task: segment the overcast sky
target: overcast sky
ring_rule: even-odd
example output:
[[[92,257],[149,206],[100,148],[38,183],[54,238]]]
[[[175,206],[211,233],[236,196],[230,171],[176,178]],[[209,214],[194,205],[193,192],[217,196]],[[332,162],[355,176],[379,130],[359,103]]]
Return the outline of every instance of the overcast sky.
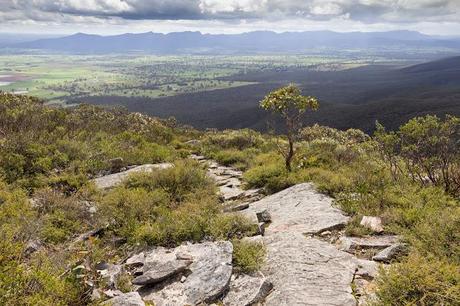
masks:
[[[0,32],[38,33],[47,34],[84,32],[88,33],[111,34],[130,32],[163,32],[197,30],[207,33],[235,33],[258,30],[292,31],[319,30],[348,31],[380,31],[405,29],[420,31],[427,34],[448,35],[460,35],[460,0],[0,0]]]

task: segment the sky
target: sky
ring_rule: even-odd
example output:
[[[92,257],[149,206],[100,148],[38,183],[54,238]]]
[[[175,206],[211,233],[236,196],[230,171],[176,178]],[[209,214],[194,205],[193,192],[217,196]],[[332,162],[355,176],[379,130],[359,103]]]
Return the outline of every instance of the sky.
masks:
[[[428,34],[456,36],[460,36],[460,0],[0,0],[0,33],[70,34],[79,32],[109,35],[129,32],[134,33],[153,31],[164,33],[178,31],[200,31],[204,33],[238,33],[258,30],[289,31],[331,30],[340,32],[359,31],[413,30]]]

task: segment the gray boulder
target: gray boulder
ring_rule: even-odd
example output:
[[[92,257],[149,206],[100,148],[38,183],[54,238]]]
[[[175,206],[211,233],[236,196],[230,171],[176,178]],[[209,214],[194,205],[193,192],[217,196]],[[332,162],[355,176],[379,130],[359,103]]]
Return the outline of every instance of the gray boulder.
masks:
[[[149,285],[157,283],[162,281],[185,270],[192,262],[188,260],[171,260],[167,262],[159,262],[154,265],[150,264],[145,272],[141,275],[135,278],[132,283],[136,285]]]
[[[384,230],[381,218],[377,217],[367,216],[363,216],[362,221],[361,219],[360,225],[365,227],[371,230],[376,233],[382,233]]]
[[[116,282],[118,278],[123,272],[124,271],[122,266],[120,265],[108,264],[109,265],[105,266],[99,270],[98,271],[109,287],[114,287],[116,286]]]
[[[115,297],[103,303],[103,305],[118,306],[145,306],[145,304],[138,292],[129,292],[131,293],[122,294]]]
[[[148,164],[135,167],[126,171],[121,172],[100,177],[92,180],[98,189],[109,189],[114,187],[120,184],[130,175],[134,173],[145,172],[151,172],[156,170],[160,170],[170,168],[173,166],[171,163],[161,163],[157,164]]]
[[[395,236],[372,236],[360,238],[358,237],[341,237],[338,242],[339,246],[341,250],[352,253],[357,250],[368,249],[384,249],[398,242],[399,237]]]
[[[261,222],[266,223],[271,222],[271,216],[267,209],[264,210],[260,212],[256,213],[256,215],[258,222]]]
[[[140,252],[142,253],[136,254],[127,259],[125,263],[125,266],[132,267],[139,267],[144,265],[145,260],[145,256],[144,252]]]
[[[384,249],[374,256],[373,255],[372,260],[379,262],[383,262],[387,263],[396,258],[407,251],[407,246],[404,244],[400,243],[396,243],[396,244],[390,246]]]
[[[252,276],[243,274],[234,278],[231,282],[229,291],[226,296],[223,300],[224,305],[229,306],[243,306],[252,305],[263,301],[273,288],[273,284],[269,281],[262,275]]]
[[[154,286],[144,286],[138,290],[144,300],[153,302],[157,306],[168,305],[197,305],[201,303],[210,303],[214,301],[225,292],[228,288],[232,272],[232,257],[233,247],[231,243],[227,241],[219,242],[207,242],[196,244],[183,245],[173,249],[158,248],[146,257],[146,268],[150,260],[148,256],[152,255],[157,258],[170,256],[177,257],[176,254],[181,253],[186,253],[191,255],[194,259],[193,263],[188,266],[188,271],[185,279],[179,276],[170,278]]]

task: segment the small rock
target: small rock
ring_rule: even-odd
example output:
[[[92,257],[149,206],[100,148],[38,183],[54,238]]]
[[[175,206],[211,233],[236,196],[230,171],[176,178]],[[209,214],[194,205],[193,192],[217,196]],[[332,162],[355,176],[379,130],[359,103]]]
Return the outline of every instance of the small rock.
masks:
[[[115,297],[103,303],[103,305],[118,306],[145,306],[145,304],[142,299],[138,292],[131,292],[130,293],[122,294]]]
[[[191,139],[193,140],[186,141],[185,144],[193,146],[199,146],[201,143],[201,141],[196,139]],[[198,158],[203,156],[199,156],[195,155],[195,157],[191,157],[198,160],[201,160]],[[204,157],[203,158],[204,160]]]
[[[149,285],[157,283],[162,281],[185,270],[193,261],[181,260],[175,260],[164,263],[160,263],[155,266],[150,266],[148,271],[144,272],[144,274],[137,277],[132,281],[133,284],[138,285]]]
[[[100,290],[96,288],[97,289],[93,289],[91,295],[91,301],[96,301],[101,299],[102,297],[101,292]]]
[[[95,265],[95,269],[100,271],[105,270],[107,270],[109,268],[109,264],[107,262],[103,261],[101,262],[100,262]]]
[[[184,276],[182,276],[180,281],[182,282],[180,283],[184,283],[185,282],[187,278]]]
[[[273,288],[272,283],[268,281],[265,277],[261,276],[251,276],[242,274],[231,282],[228,294],[226,296],[223,301],[224,305],[229,306],[243,306],[252,305],[262,301],[270,292]]]
[[[134,255],[126,260],[125,265],[126,266],[132,267],[136,267],[143,266],[144,264],[145,259],[145,255],[142,251],[141,253]]]
[[[106,282],[109,287],[115,287],[116,281],[118,277],[123,271],[123,267],[120,265],[109,264],[107,269],[101,270],[99,270],[99,272],[102,277]]]
[[[372,260],[380,262],[384,262],[387,263],[394,259],[398,256],[406,252],[407,251],[407,247],[406,245],[401,243],[398,243],[393,245],[386,248],[374,256],[373,255]]]
[[[257,218],[258,222],[261,222],[266,223],[271,222],[271,216],[268,210],[264,210],[261,212],[256,213]]]
[[[33,241],[29,241],[26,245],[24,252],[25,257],[27,257],[39,250],[42,246],[42,243],[38,240],[31,240]]]
[[[259,243],[264,243],[264,237],[261,235],[258,235],[250,237],[245,237],[240,240],[244,242]]]
[[[351,237],[343,236],[338,241],[339,248],[340,250],[352,253],[357,250],[372,249],[381,250],[386,248],[398,242],[398,236],[372,236],[360,238],[356,237]]]
[[[247,209],[248,207],[249,209],[249,203],[245,202],[247,203],[241,203],[229,205],[225,206],[223,210],[225,211],[223,212],[235,212]]]
[[[323,237],[327,237],[331,235],[332,234],[331,231],[323,231],[325,232],[321,232],[319,235]]]
[[[181,260],[193,261],[193,256],[191,254],[183,252],[177,252],[176,255],[176,259]]]
[[[367,216],[363,216],[362,221],[361,219],[360,225],[361,225],[371,230],[376,233],[381,233],[384,231],[381,218],[377,217]]]
[[[103,291],[104,295],[109,298],[114,298],[112,297],[123,295],[123,292],[119,290],[115,289],[111,289]]]
[[[257,226],[256,234],[259,235],[264,236],[265,232],[265,223],[258,223]]]

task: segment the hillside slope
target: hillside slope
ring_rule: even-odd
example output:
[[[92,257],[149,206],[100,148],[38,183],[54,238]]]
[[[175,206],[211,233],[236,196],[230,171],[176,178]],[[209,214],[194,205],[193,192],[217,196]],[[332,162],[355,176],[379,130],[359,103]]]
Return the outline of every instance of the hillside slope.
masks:
[[[319,111],[308,115],[305,120],[306,124],[318,123],[341,129],[356,128],[369,132],[374,129],[376,119],[392,130],[414,116],[433,114],[441,116],[447,114],[460,115],[460,56],[408,67],[381,66],[377,65],[357,68],[336,72],[319,72],[300,70],[259,72],[228,78],[232,80],[256,82],[259,84],[227,89],[181,95],[156,99],[103,96],[83,98],[83,101],[101,105],[122,105],[131,110],[162,117],[174,116],[181,122],[200,128],[212,127],[221,129],[230,128],[252,128],[263,131],[270,116],[258,108],[259,102],[267,92],[291,82],[299,84],[305,94],[317,96],[321,104]],[[193,105],[193,111],[189,110]]]

